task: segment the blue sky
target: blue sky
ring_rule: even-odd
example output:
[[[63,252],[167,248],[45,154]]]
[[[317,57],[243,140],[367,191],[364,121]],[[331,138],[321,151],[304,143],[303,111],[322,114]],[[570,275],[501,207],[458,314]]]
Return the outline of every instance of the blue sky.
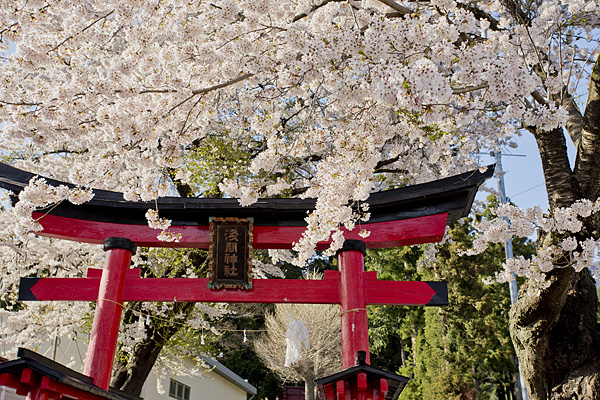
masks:
[[[502,149],[503,154],[512,154],[517,156],[504,156],[502,159],[503,169],[506,173],[504,177],[507,197],[515,204],[524,209],[533,207],[539,205],[545,212],[548,208],[548,204],[541,163],[536,143],[532,135],[526,131],[522,131],[522,136],[517,139],[518,147],[515,149]],[[569,138],[567,140],[569,155],[571,165],[573,165],[575,157],[575,150]],[[482,166],[496,162],[492,156],[481,156]],[[496,190],[498,189],[497,183],[496,179],[491,179],[486,182],[488,186]],[[478,199],[485,199],[487,193],[480,192]]]

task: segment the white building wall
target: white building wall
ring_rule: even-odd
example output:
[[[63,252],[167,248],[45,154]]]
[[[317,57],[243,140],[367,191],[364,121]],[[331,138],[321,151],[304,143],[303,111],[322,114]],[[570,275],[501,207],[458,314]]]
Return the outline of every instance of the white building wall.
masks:
[[[172,378],[190,387],[190,400],[247,400],[247,392],[219,375],[218,373],[211,371],[204,374],[204,378],[198,378],[186,376],[177,376]],[[174,400],[168,395],[170,381],[170,377],[159,380],[165,393],[163,394],[158,393],[157,386],[157,375],[153,372],[151,372],[142,391],[142,397],[146,400]]]
[[[25,400],[25,396],[21,396],[17,395],[15,390],[11,388],[0,386],[0,400]]]

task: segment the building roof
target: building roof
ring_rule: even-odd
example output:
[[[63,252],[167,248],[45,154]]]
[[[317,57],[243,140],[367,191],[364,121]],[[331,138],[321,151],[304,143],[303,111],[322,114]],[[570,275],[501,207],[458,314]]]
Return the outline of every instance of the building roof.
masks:
[[[336,384],[341,381],[347,382],[356,381],[358,373],[364,373],[369,381],[383,379],[387,380],[388,390],[383,400],[396,400],[408,382],[409,378],[373,367],[365,362],[366,354],[365,350],[357,352],[357,365],[353,366],[335,374],[315,380],[320,394],[321,399],[332,400],[338,398],[337,388]]]
[[[42,380],[42,376],[57,384],[49,386],[56,387],[52,391],[72,396],[75,392],[81,399],[96,400],[141,400],[141,398],[125,393],[114,388],[109,388],[109,390],[105,390],[93,384],[92,378],[77,372],[39,354],[27,349],[18,348],[18,358],[14,360],[4,362],[0,364],[0,376],[7,386],[17,389],[28,386],[36,387]],[[28,382],[23,381],[23,370],[28,370],[33,371],[34,377]]]
[[[205,362],[212,368],[212,370],[252,395],[257,395],[257,388],[250,384],[224,365],[218,361],[207,357],[202,357]]]

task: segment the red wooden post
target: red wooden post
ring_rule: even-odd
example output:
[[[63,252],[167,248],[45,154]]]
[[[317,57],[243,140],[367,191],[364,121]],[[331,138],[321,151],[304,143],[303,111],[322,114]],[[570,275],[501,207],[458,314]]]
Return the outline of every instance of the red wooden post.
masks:
[[[92,377],[95,385],[108,391],[111,376],[113,363],[122,311],[123,293],[126,272],[130,265],[132,255],[136,249],[136,244],[125,238],[112,237],[105,240],[104,249],[107,253],[104,268],[102,274],[96,307],[84,369],[84,374]]]
[[[338,253],[339,267],[341,274],[340,290],[341,316],[342,354],[342,368],[346,369],[356,365],[356,355],[358,351],[366,351],[366,362],[370,364],[368,334],[368,328],[364,274],[364,256],[366,252],[366,244],[359,240],[346,239],[342,248]]]

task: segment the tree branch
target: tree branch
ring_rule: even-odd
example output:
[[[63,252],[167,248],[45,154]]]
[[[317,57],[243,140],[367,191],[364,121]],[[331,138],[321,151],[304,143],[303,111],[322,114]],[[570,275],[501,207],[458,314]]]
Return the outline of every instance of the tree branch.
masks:
[[[487,88],[489,83],[485,82],[478,85],[469,86],[461,88],[454,88],[452,94],[456,95],[468,93],[474,91]]]
[[[193,197],[194,194],[192,189],[190,185],[182,183],[181,180],[175,179],[176,174],[176,170],[173,168],[168,168],[168,172],[169,176],[174,184],[177,191],[180,197],[184,198]]]
[[[347,0],[323,0],[321,3],[313,5],[310,10],[306,13],[302,13],[298,14],[293,18],[292,22],[296,22],[301,19],[306,17],[311,13],[320,8],[332,2],[342,2]]]
[[[247,73],[245,74],[240,76],[229,81],[215,85],[205,88],[196,89],[191,92],[195,95],[207,93],[211,91],[223,88],[234,84],[245,80],[255,75],[251,73]]]
[[[0,100],[0,104],[12,105],[17,106],[38,106],[42,104],[43,103],[37,103],[19,102],[11,102]]]
[[[582,133],[583,123],[583,117],[574,99],[568,92],[567,88],[565,86],[562,91],[563,92],[561,104],[566,109],[569,115],[567,120],[565,124],[565,128],[576,148],[579,148]]]
[[[409,8],[397,3],[396,1],[392,0],[378,0],[382,3],[402,14],[411,14],[413,11]]]
[[[487,13],[480,9],[472,5],[472,3],[467,4],[461,2],[457,2],[457,7],[470,11],[478,19],[483,19],[487,20],[490,24],[490,29],[494,31],[500,30],[498,26],[499,24],[498,20],[497,20]]]
[[[1,30],[0,31],[0,42],[4,41],[3,40],[3,34],[7,31],[8,31],[15,26],[18,25],[18,22],[16,22]]]
[[[563,128],[559,127],[549,131],[544,131],[536,127],[527,127],[528,130],[533,133],[537,143],[542,163],[542,167],[546,184],[549,205],[551,209],[558,207],[568,207],[575,201],[581,198],[581,194],[575,178],[571,170],[567,154],[567,148]]]
[[[98,18],[94,21],[84,28],[82,30],[80,33],[82,33],[100,21],[107,18],[109,16],[114,13],[115,10],[113,9],[105,15]],[[46,53],[47,54],[48,54],[56,50],[65,43],[69,40],[73,38],[73,34],[65,39],[60,43]]]
[[[505,8],[508,12],[515,20],[516,22],[525,26],[531,26],[531,20],[527,14],[522,10],[518,1],[512,0],[501,0],[500,2]]]

